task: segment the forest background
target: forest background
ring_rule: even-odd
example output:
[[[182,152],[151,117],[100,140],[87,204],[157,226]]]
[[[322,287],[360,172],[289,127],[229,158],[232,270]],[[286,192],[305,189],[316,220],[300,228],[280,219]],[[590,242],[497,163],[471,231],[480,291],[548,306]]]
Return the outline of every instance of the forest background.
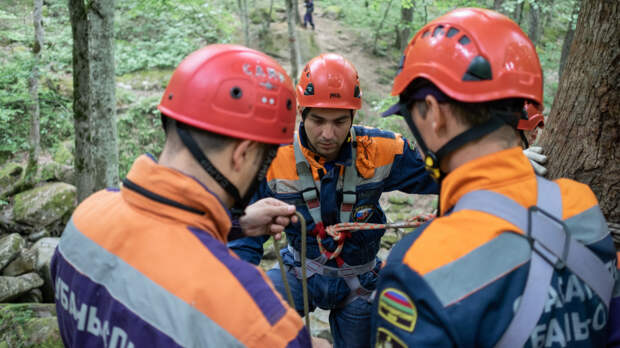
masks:
[[[244,43],[243,1],[249,18],[249,46],[270,53],[292,72],[287,56],[288,38],[278,33],[278,23],[286,20],[285,1],[251,0],[226,1],[194,0],[124,0],[116,2],[114,22],[116,93],[116,108],[119,157],[118,176],[123,178],[135,157],[145,152],[158,155],[162,148],[163,138],[156,106],[175,66],[190,52],[209,43]],[[311,54],[329,50],[347,55],[350,46],[356,46],[370,57],[368,66],[358,66],[364,91],[364,109],[356,119],[357,123],[380,127],[408,135],[403,123],[395,119],[382,119],[377,116],[392,100],[388,93],[404,44],[424,23],[453,8],[466,6],[495,8],[516,20],[536,44],[545,76],[545,109],[548,113],[558,86],[563,47],[574,31],[579,5],[578,0],[433,1],[389,0],[316,0],[315,20],[321,32],[321,17],[334,20],[336,27],[333,35],[345,39],[347,47],[326,47],[315,39],[299,39],[303,51]],[[34,34],[32,22],[33,0],[2,0],[0,7],[0,143],[0,163],[16,156],[24,156],[30,148],[29,141],[32,98],[28,83],[35,61],[32,51]],[[72,45],[71,24],[66,0],[45,0],[42,9],[44,40],[40,51],[38,100],[40,107],[40,131],[43,154],[54,154],[62,144],[73,144],[73,124]],[[365,79],[365,71],[380,77],[374,80]],[[303,1],[299,1],[299,11],[303,17]],[[267,21],[272,22],[271,33]],[[277,54],[284,47],[284,55]]]

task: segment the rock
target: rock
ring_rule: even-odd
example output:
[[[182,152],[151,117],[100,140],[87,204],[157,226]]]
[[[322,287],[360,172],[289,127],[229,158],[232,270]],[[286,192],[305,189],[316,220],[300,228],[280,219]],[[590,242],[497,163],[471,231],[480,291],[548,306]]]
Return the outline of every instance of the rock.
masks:
[[[9,162],[0,169],[0,199],[4,199],[10,196],[24,184],[25,178],[25,167],[21,164]]]
[[[390,249],[395,243],[399,241],[400,238],[399,235],[391,230],[386,230],[386,231],[381,240],[381,247],[388,249]]]
[[[330,342],[333,342],[333,338],[330,331],[329,320],[329,310],[325,310],[318,308],[309,314],[310,316],[310,327],[312,336],[326,339]]]
[[[34,242],[46,237],[51,237],[51,235],[48,229],[44,228],[40,230],[32,233],[28,235],[28,240]]]
[[[65,183],[50,183],[18,194],[14,198],[14,212],[15,220],[33,226],[45,226],[62,219],[69,217],[76,205],[76,187]]]
[[[388,198],[388,202],[392,204],[401,205],[408,204],[410,203],[409,198],[406,194],[399,194],[395,193],[395,194],[389,196]]]
[[[389,257],[390,250],[385,248],[380,248],[379,252],[377,254],[378,257],[383,261],[387,260],[388,255]]]
[[[42,278],[36,273],[29,273],[16,277],[0,276],[0,302],[6,302],[23,294],[35,288],[41,287],[44,283]]]
[[[25,248],[26,242],[20,235],[16,233],[12,233],[0,239],[0,270],[6,266],[18,256],[21,250],[21,249]]]
[[[335,20],[340,19],[344,17],[344,13],[342,7],[333,5],[334,6],[328,6],[325,10],[322,15],[322,17],[324,17]]]
[[[16,276],[34,271],[37,261],[37,251],[32,249],[22,249],[18,256],[9,264],[2,270],[2,275],[7,276]]]
[[[54,304],[20,303],[22,304],[6,304],[0,305],[0,343],[0,347],[31,347],[60,348],[64,347],[59,332]]]
[[[15,300],[14,302],[23,303],[39,303],[43,302],[43,296],[42,292],[39,288],[35,288],[26,293]]]
[[[52,285],[50,266],[51,259],[58,244],[60,239],[55,237],[49,237],[47,238],[43,238],[36,242],[31,248],[31,249],[36,251],[37,255],[37,261],[35,267],[35,269],[39,275],[43,278],[44,284],[41,288],[43,295],[44,301],[53,301],[54,296],[54,292]]]

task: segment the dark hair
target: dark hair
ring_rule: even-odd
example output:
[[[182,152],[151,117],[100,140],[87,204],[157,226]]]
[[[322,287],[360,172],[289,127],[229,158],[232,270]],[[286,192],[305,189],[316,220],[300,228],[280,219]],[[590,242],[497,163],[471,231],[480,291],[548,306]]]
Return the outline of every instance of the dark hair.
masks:
[[[502,99],[493,101],[477,103],[469,103],[456,100],[444,95],[443,92],[430,81],[422,78],[418,78],[411,83],[401,95],[401,102],[405,102],[408,108],[414,106],[424,118],[427,112],[426,102],[422,99],[412,97],[416,91],[422,88],[437,89],[442,97],[437,98],[439,102],[449,104],[456,118],[465,125],[474,126],[482,124],[486,122],[492,117],[495,112],[500,112],[510,114],[514,113],[515,127],[522,112],[524,103],[523,99],[516,98]]]
[[[168,139],[169,136],[176,133],[176,127],[182,127],[188,130],[201,149],[207,149],[216,152],[220,151],[238,139],[231,137],[196,128],[186,124],[181,123],[173,119],[162,114],[162,123]]]

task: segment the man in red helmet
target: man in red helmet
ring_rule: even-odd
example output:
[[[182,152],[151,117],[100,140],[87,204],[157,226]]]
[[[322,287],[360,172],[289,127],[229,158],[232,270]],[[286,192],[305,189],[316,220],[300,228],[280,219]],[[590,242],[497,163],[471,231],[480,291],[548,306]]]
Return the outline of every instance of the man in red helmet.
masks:
[[[309,61],[302,72],[297,88],[297,99],[303,119],[292,145],[281,147],[258,191],[258,198],[273,197],[294,205],[305,217],[309,233],[307,240],[308,285],[311,311],[317,307],[330,310],[329,322],[336,347],[368,347],[370,343],[370,294],[375,288],[381,262],[377,257],[384,229],[359,231],[337,241],[325,234],[325,227],[342,222],[386,223],[386,217],[379,204],[380,195],[385,191],[399,190],[410,193],[437,193],[437,183],[426,173],[419,154],[399,135],[383,130],[352,125],[355,112],[362,107],[362,95],[357,72],[351,63],[338,54],[323,54]],[[297,310],[303,313],[301,276],[301,227],[297,224],[286,227],[288,246],[282,253]],[[263,238],[243,238],[228,244],[240,257],[257,265],[263,254]],[[281,294],[285,293],[280,271],[274,268],[267,273]]]
[[[620,299],[620,286],[613,243],[593,192],[587,186],[568,179],[549,181],[537,176],[523,153],[517,129],[525,101],[542,105],[542,72],[535,48],[516,23],[499,13],[482,9],[457,9],[427,24],[414,37],[406,49],[392,92],[400,98],[398,103],[384,114],[402,114],[411,129],[429,171],[441,181],[439,217],[405,237],[393,249],[380,276],[373,312],[372,342],[380,347],[604,347],[611,328],[609,324],[610,307]]]
[[[263,178],[279,144],[292,142],[295,117],[295,95],[291,81],[279,64],[264,54],[244,47],[232,45],[210,45],[189,55],[176,69],[159,105],[166,132],[166,142],[159,160],[147,155],[139,157],[134,163],[121,189],[108,189],[95,193],[78,206],[66,228],[53,258],[51,270],[54,281],[59,327],[65,347],[310,347],[310,338],[298,314],[285,303],[261,270],[240,260],[224,244],[232,238],[231,218],[242,214],[259,181]],[[240,227],[233,229],[237,237],[242,235],[241,228],[252,235],[281,232],[295,208],[272,199],[257,202],[239,219]]]

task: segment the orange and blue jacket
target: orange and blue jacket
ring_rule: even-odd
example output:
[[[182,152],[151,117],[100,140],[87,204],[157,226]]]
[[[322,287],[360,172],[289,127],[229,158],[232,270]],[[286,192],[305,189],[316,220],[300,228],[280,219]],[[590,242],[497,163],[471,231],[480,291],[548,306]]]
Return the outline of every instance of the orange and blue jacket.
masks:
[[[358,173],[356,187],[356,202],[352,210],[350,222],[386,223],[386,217],[379,203],[381,193],[396,190],[411,193],[438,193],[438,184],[428,175],[418,152],[411,148],[407,140],[392,132],[354,125],[356,135],[357,151],[355,167]],[[329,162],[322,156],[311,150],[308,143],[303,124],[300,123],[298,135],[302,152],[308,163],[319,192],[319,196],[322,221],[326,227],[340,222],[340,208],[342,199],[344,168],[352,163],[352,155],[350,138],[344,143],[336,160]],[[313,231],[315,223],[302,196],[303,186],[298,177],[293,144],[280,147],[277,154],[268,171],[266,179],[262,182],[255,199],[274,197],[293,205],[306,219],[308,231]],[[380,247],[380,240],[384,233],[382,229],[358,231],[345,241],[341,254],[342,259],[349,265],[359,265],[367,263],[375,259]],[[265,237],[239,239],[228,244],[240,257],[251,263],[258,264],[263,254],[263,244]],[[301,233],[299,224],[292,224],[286,227],[286,233],[289,244],[297,251],[301,251]],[[312,260],[321,256],[316,238],[309,234],[307,240],[307,257]],[[331,288],[338,289],[336,294],[329,294],[330,301],[337,302],[347,296],[351,290],[343,281]],[[362,277],[361,282],[366,289],[374,289],[376,276]],[[330,237],[323,239],[323,244],[328,251],[334,251],[338,244]],[[327,266],[338,267],[336,261],[330,260]],[[293,262],[285,256],[285,263]]]
[[[262,270],[239,259],[225,245],[231,225],[230,214],[219,199],[197,180],[173,169],[158,165],[152,157],[141,156],[134,163],[121,189],[110,189],[96,192],[78,206],[64,232],[53,257],[51,267],[60,332],[66,347],[118,347],[122,348],[157,347],[310,347],[310,337],[297,313],[284,303]]]
[[[537,201],[537,185],[534,171],[520,148],[512,148],[482,157],[464,164],[445,177],[440,194],[440,217],[408,235],[395,246],[380,274],[373,311],[373,343],[380,346],[389,342],[395,347],[493,347],[508,327],[523,291],[528,273],[531,250],[529,242],[520,235],[504,231],[523,232],[507,221],[479,211],[463,210],[450,214],[451,209],[464,194],[477,190],[490,190],[509,197],[524,207],[534,206]],[[583,243],[605,263],[615,281],[611,310],[617,313],[610,313],[601,300],[583,281],[566,268],[555,270],[543,313],[525,347],[604,347],[612,329],[611,321],[618,322],[618,301],[620,297],[620,283],[618,279],[616,254],[611,237],[595,196],[588,186],[568,179],[558,179],[562,200],[564,222],[572,236]]]

